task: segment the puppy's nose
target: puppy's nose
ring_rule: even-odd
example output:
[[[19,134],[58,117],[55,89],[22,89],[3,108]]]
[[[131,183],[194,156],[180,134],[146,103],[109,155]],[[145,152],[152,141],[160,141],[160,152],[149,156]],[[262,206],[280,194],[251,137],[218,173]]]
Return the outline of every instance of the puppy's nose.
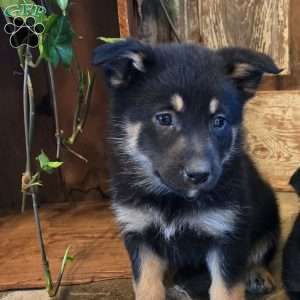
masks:
[[[185,180],[193,184],[197,185],[205,183],[208,179],[210,175],[210,169],[208,165],[209,164],[203,163],[199,164],[197,165],[199,166],[187,167],[184,170],[184,176]]]

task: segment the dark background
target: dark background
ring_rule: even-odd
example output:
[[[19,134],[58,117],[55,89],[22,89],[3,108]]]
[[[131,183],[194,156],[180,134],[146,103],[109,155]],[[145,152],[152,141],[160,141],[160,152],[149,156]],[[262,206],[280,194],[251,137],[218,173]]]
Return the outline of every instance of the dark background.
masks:
[[[0,95],[1,102],[0,117],[1,122],[0,131],[0,212],[20,208],[22,196],[20,190],[21,176],[25,166],[25,153],[24,138],[22,92],[23,78],[18,62],[16,51],[9,45],[9,37],[4,31],[5,20],[1,13],[0,20]],[[104,143],[105,121],[106,114],[105,110],[107,98],[105,88],[98,72],[92,99],[90,114],[83,134],[79,138],[74,149],[90,160],[87,164],[67,152],[63,152],[64,165],[62,171],[66,184],[68,199],[83,199],[93,197],[100,197],[99,188],[106,191],[106,181],[107,175],[105,163],[106,159]],[[91,68],[90,61],[92,49],[101,43],[95,37],[102,36],[119,37],[119,32],[116,1],[107,1],[89,0],[88,6],[85,1],[72,1],[70,13],[74,31],[84,39],[76,39],[74,43],[79,61],[83,69]],[[52,115],[48,113],[49,109],[47,74],[45,66],[41,65],[38,69],[34,69],[31,73],[32,77],[37,111],[33,143],[34,153],[32,161],[36,164],[34,157],[43,149],[54,160],[55,152],[54,121]],[[58,66],[55,70],[55,78],[61,126],[66,137],[70,135],[76,98],[77,85],[70,71]],[[44,187],[40,191],[40,199],[43,202],[68,200],[62,195],[57,174],[43,176]],[[30,206],[29,200],[26,207]]]

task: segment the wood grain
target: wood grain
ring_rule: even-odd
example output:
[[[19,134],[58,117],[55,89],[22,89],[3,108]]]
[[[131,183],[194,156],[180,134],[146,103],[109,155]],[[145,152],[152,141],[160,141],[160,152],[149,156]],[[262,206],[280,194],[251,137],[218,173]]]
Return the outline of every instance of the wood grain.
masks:
[[[173,14],[173,18],[176,29],[182,41],[187,41],[200,42],[201,40],[200,30],[199,11],[199,4],[198,0],[173,0],[173,7],[169,7],[169,9]]]
[[[270,55],[280,67],[286,70],[281,74],[288,74],[290,69],[289,56],[289,0],[251,0],[247,1],[243,0],[199,0],[199,9],[200,31],[204,44],[209,47],[214,48],[219,48],[229,46],[237,46],[250,48]]]
[[[98,200],[69,204],[54,204],[45,206],[41,211],[41,219],[48,256],[54,281],[56,279],[64,252],[67,246],[71,245],[70,254],[75,256],[74,261],[67,266],[66,272],[63,280],[64,284],[85,283],[114,278],[130,278],[130,270],[126,252],[121,241],[109,207],[105,204]],[[9,215],[0,218],[0,291],[15,288],[23,288],[44,287],[44,280],[32,211],[28,211],[24,214]]]
[[[254,159],[258,167],[262,173],[276,189],[286,191],[291,190],[288,184],[289,179],[293,173],[300,165],[300,91],[283,91],[281,92],[261,92],[252,100],[247,105],[245,119],[245,124],[247,136],[247,147],[251,155]]]

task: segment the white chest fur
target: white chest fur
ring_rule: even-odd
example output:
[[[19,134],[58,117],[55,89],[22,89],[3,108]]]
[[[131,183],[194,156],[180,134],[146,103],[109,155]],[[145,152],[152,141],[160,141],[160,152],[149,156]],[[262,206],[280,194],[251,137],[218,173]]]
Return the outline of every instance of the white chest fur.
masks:
[[[199,235],[204,234],[215,237],[220,237],[227,233],[232,233],[235,228],[235,224],[237,220],[237,210],[231,209],[212,209],[204,212],[200,212],[192,214],[188,214],[178,217],[171,222],[167,223],[162,214],[158,210],[152,209],[140,209],[127,207],[117,205],[119,206],[114,206],[114,211],[123,233],[132,232],[143,232],[147,227],[154,226],[159,229],[166,239],[170,239],[176,232],[179,232],[185,229],[189,229],[194,231]]]

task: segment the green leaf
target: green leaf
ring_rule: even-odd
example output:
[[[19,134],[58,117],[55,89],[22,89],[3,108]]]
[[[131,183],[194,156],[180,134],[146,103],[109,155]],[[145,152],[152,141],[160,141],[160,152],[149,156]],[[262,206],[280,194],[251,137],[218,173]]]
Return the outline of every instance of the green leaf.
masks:
[[[63,63],[63,64],[68,66],[71,65],[74,55],[73,49],[72,46],[68,45],[64,45],[60,46],[57,46],[57,50],[60,58]]]
[[[71,247],[72,246],[68,246],[68,247],[65,252],[64,255],[61,265],[61,269],[60,272],[63,273],[67,262],[70,261],[70,262],[74,260],[74,257],[69,255],[69,251]]]
[[[48,164],[49,167],[53,169],[59,168],[63,163],[64,162],[56,161],[49,161]]]
[[[116,38],[108,37],[104,37],[100,36],[102,37],[97,37],[97,39],[102,41],[106,43],[113,43],[125,40],[122,38]]]
[[[60,8],[64,14],[66,13],[66,9],[68,5],[68,2],[70,1],[66,0],[56,0],[57,3]]]
[[[49,158],[48,157],[43,150],[42,150],[40,154],[38,155],[37,160],[39,161],[40,167],[43,171],[45,167],[46,168],[49,162]]]
[[[48,58],[53,65],[56,66],[58,65],[60,57],[59,58],[59,54],[55,47],[50,47],[49,49]]]
[[[54,161],[50,161],[48,157],[45,153],[46,152],[42,151],[41,152],[37,158],[35,158],[39,161],[40,169],[50,174],[54,171],[52,170],[59,168],[63,163],[64,162]]]
[[[74,33],[72,29],[71,24],[67,16],[62,16],[52,15],[47,19],[45,31],[43,35],[42,46],[39,48],[42,49],[42,53],[43,57],[50,61],[55,67],[60,61],[65,65],[69,66],[72,62],[74,55],[72,44]]]

